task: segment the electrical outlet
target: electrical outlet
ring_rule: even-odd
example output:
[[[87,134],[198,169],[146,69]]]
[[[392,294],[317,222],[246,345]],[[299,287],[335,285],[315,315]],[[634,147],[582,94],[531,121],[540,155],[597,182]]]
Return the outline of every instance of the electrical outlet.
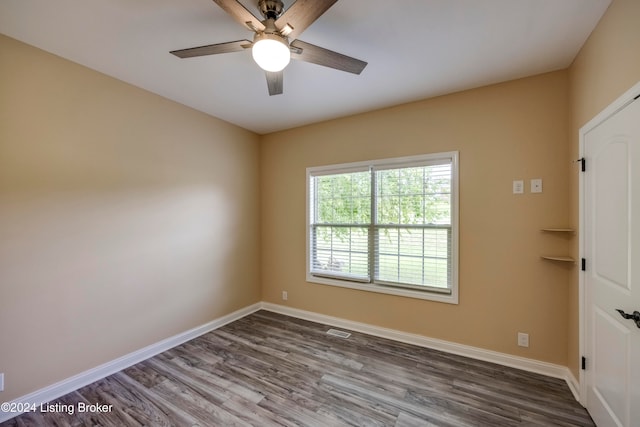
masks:
[[[526,333],[524,333],[518,332],[517,338],[518,346],[525,347],[529,347],[529,335]]]
[[[4,391],[4,373],[0,373],[0,392]]]
[[[282,291],[282,300],[287,301],[288,299],[288,292],[286,291]]]

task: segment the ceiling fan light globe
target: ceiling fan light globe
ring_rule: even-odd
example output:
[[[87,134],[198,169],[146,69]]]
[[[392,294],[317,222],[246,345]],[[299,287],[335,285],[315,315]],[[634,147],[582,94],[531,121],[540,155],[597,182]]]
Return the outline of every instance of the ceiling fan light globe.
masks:
[[[263,70],[271,72],[278,72],[284,69],[290,62],[290,51],[288,46],[283,42],[279,40],[271,38],[262,38],[254,42],[252,49],[252,55],[254,60]]]

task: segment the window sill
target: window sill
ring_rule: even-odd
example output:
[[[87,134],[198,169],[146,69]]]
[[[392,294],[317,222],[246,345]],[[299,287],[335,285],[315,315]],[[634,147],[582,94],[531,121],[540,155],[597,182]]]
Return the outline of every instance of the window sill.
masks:
[[[307,274],[307,282],[317,284],[327,285],[372,292],[411,298],[427,300],[452,304],[458,304],[458,297],[454,289],[451,294],[444,294],[418,290],[407,289],[398,287],[366,283],[351,282],[315,276]]]

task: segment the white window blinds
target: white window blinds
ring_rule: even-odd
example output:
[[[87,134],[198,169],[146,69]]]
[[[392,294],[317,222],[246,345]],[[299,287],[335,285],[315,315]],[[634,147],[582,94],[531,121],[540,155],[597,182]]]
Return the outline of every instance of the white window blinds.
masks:
[[[453,283],[454,230],[453,211],[454,203],[452,190],[455,164],[453,157],[446,155],[373,162],[365,165],[309,169],[309,271],[311,275],[385,286],[406,287],[440,293],[450,293]]]
[[[312,207],[311,234],[311,269],[313,274],[347,278],[360,281],[370,282],[369,258],[371,213],[371,184],[370,171],[364,171],[316,176],[312,177],[310,190]]]

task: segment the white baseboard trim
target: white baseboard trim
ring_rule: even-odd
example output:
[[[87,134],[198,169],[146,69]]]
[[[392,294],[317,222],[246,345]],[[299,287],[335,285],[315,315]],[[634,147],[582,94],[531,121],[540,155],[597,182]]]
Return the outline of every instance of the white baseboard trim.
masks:
[[[567,367],[555,364],[474,347],[419,335],[348,320],[275,304],[263,302],[261,306],[265,310],[274,312],[302,319],[329,325],[410,344],[498,364],[565,380],[575,398],[579,401],[578,382]]]
[[[192,329],[168,338],[76,375],[14,400],[10,403],[24,404],[25,403],[38,405],[51,401],[85,386],[122,370],[206,333],[221,327],[261,309],[261,303],[256,303]],[[18,415],[20,413],[0,411],[0,424]]]
[[[575,377],[569,368],[566,368],[566,375],[564,379],[565,380],[575,399],[583,406],[586,405],[581,401],[580,394],[580,388],[579,381]]]
[[[339,318],[265,302],[260,302],[236,311],[207,323],[136,351],[16,399],[9,403],[41,405],[106,377],[197,337],[262,309],[302,319],[347,329],[397,341],[494,363],[565,380],[577,401],[579,401],[579,383],[568,368],[563,366],[451,342]],[[15,412],[11,413],[0,411],[0,424],[20,414]]]

